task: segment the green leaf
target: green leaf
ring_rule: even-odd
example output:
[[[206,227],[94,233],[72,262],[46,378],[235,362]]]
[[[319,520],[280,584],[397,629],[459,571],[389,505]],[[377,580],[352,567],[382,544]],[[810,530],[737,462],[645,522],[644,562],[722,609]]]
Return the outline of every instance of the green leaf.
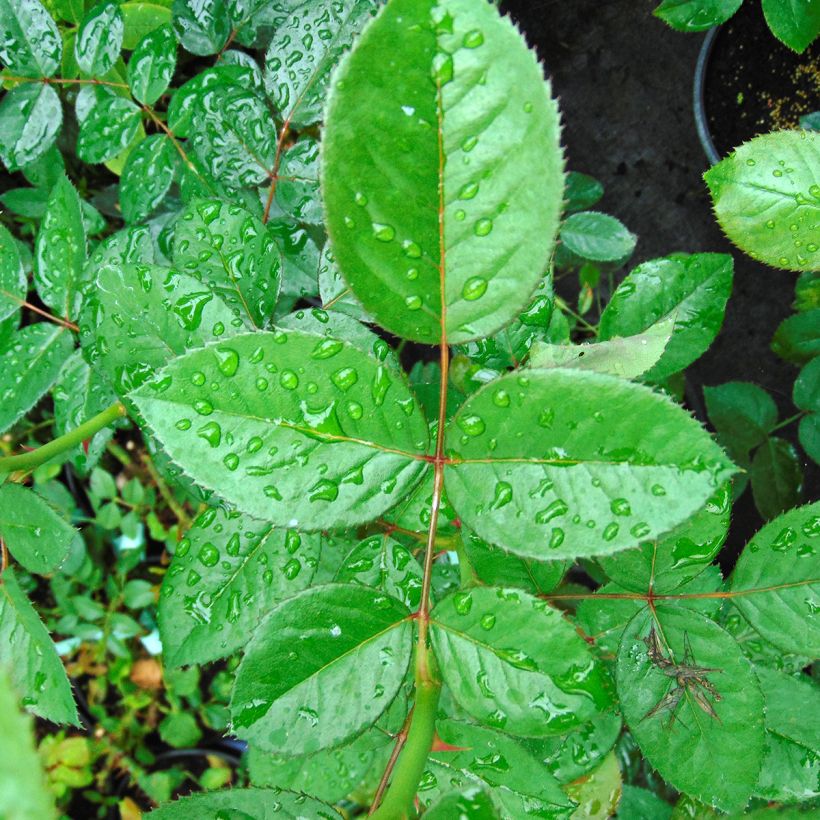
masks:
[[[606,214],[590,211],[570,215],[562,224],[559,237],[563,247],[574,255],[583,259],[601,262],[619,262],[629,257],[634,250],[637,239],[619,220]]]
[[[764,442],[777,423],[778,413],[777,407],[769,393],[754,384],[746,382],[728,382],[714,387],[704,387],[704,395],[709,420],[715,428],[722,443],[733,453],[744,455]]]
[[[622,639],[617,662],[617,684],[624,716],[646,759],[671,786],[727,812],[742,810],[752,793],[761,767],[765,744],[763,724],[764,706],[762,694],[752,667],[730,635],[711,620],[689,609],[656,605],[657,624],[648,610],[643,610],[631,621]],[[653,625],[665,661],[704,668],[699,678],[713,688],[714,693],[689,678],[675,711],[663,707],[654,714],[649,714],[670,694],[681,687],[680,679],[651,659],[645,642]],[[718,717],[708,714],[703,705],[712,709]],[[691,658],[684,653],[687,644],[691,650]]]
[[[104,265],[99,271],[93,294],[81,317],[81,341],[89,361],[102,367],[118,394],[122,395],[142,384],[174,356],[214,340],[231,337],[242,324],[224,302],[206,285],[192,276],[156,266],[131,264]]]
[[[454,749],[447,751],[433,751],[428,759],[426,770],[422,776],[419,800],[422,806],[429,806],[442,794],[454,788],[459,789],[474,787],[486,788],[501,811],[496,817],[529,817],[556,818],[569,817],[572,805],[544,764],[528,752],[515,740],[496,731],[457,720],[447,719],[437,721],[436,730],[439,739]]]
[[[15,559],[29,572],[41,575],[51,574],[59,570],[70,554],[74,541],[79,537],[77,531],[71,526],[42,498],[31,490],[16,484],[0,485],[0,535]]]
[[[748,621],[767,641],[787,651],[814,657],[820,656],[820,624],[817,616],[820,611],[820,584],[815,557],[818,550],[817,540],[820,536],[820,502],[788,511],[764,526],[751,540],[741,555],[731,577],[731,589],[735,596],[733,602]]]
[[[762,9],[767,23],[773,34],[788,47],[798,53],[803,53],[820,34],[820,7],[812,0],[762,0]]]
[[[199,273],[218,295],[252,327],[270,327],[279,293],[281,277],[281,259],[279,249],[272,234],[261,221],[243,208],[216,200],[200,200],[191,204],[176,223],[173,256],[174,265],[181,270],[194,274]]]
[[[636,549],[627,550],[599,559],[603,569],[612,581],[631,591],[644,592],[651,587],[659,594],[669,593],[701,573],[717,555],[726,540],[729,528],[731,509],[731,486],[727,483],[707,501],[706,505],[668,535],[655,542],[644,543]]]
[[[334,580],[341,583],[361,584],[381,591],[388,595],[401,601],[411,610],[417,610],[420,604],[423,574],[420,565],[409,550],[385,534],[372,536],[362,541],[345,557],[336,574]]]
[[[14,570],[9,568],[3,572],[0,587],[0,661],[7,670],[16,689],[25,695],[23,705],[34,714],[57,723],[67,723],[76,726],[80,725],[69,681],[51,638],[21,588]]]
[[[330,806],[306,795],[274,789],[232,788],[197,794],[168,803],[145,815],[153,820],[202,820],[206,818],[238,820],[302,820],[309,817],[318,820],[340,820],[341,816]]]
[[[674,319],[674,330],[660,361],[643,377],[649,381],[661,381],[684,369],[703,354],[714,340],[723,322],[726,303],[731,293],[733,274],[733,259],[725,254],[678,254],[644,263],[635,268],[617,288],[601,316],[599,340],[606,341],[618,336],[626,337],[638,335],[666,319]]]
[[[132,101],[109,94],[104,100],[93,107],[81,124],[77,144],[77,155],[86,163],[103,163],[113,159],[123,152],[136,137],[141,125],[141,111]]]
[[[406,605],[375,590],[356,585],[334,584],[310,589],[276,607],[256,631],[239,667],[231,702],[232,728],[238,736],[265,750],[300,755],[342,744],[376,721],[398,692],[410,660],[412,629]]]
[[[392,333],[417,341],[458,343],[492,334],[521,311],[547,268],[562,206],[563,176],[557,110],[539,64],[511,23],[490,4],[458,0],[392,0],[365,31],[336,74],[327,109],[323,148],[323,192],[329,232],[340,269],[367,311]]]
[[[795,382],[793,392],[793,399],[796,406],[800,409],[809,412],[820,413],[820,358],[814,358],[801,371]]]
[[[19,85],[6,93],[0,103],[0,158],[10,171],[15,171],[35,161],[51,147],[62,124],[62,108],[57,92],[49,85],[32,83]]]
[[[734,15],[740,7],[744,0],[663,0],[653,13],[673,28],[679,31],[690,32],[704,31],[724,22]]]
[[[154,212],[165,198],[174,180],[178,156],[172,141],[165,134],[155,134],[142,141],[129,155],[122,173],[119,189],[120,204],[124,220],[128,223],[142,222]]]
[[[51,77],[57,70],[60,65],[62,50],[62,41],[56,25],[46,9],[38,0],[0,0],[0,60],[12,73],[27,77]]]
[[[803,485],[803,473],[800,457],[795,447],[789,442],[781,438],[772,436],[756,451],[751,463],[750,476],[753,496],[757,509],[765,519],[770,519],[798,504],[801,500]]]
[[[70,319],[77,318],[83,298],[84,272],[87,256],[86,237],[79,194],[67,178],[62,176],[51,191],[36,241],[34,281],[40,298],[60,316]]]
[[[670,820],[672,813],[672,807],[650,790],[630,785],[625,783],[622,788],[622,796],[619,805],[619,816],[631,820]]]
[[[801,675],[796,677],[763,667],[757,667],[756,671],[766,703],[765,723],[767,732],[767,751],[755,794],[767,800],[789,803],[802,802],[820,796],[820,692],[811,678]]]
[[[566,788],[568,796],[579,804],[572,816],[574,820],[606,820],[613,816],[620,800],[623,779],[616,754],[613,750],[600,765],[578,783],[569,784]]]
[[[105,74],[114,66],[122,46],[124,23],[119,4],[113,0],[103,0],[86,13],[79,28],[75,43],[75,55],[80,69],[87,74],[97,76]]]
[[[301,223],[315,225],[323,225],[324,219],[319,190],[319,142],[309,137],[300,140],[282,152],[278,171],[275,191],[276,203],[283,214]]]
[[[331,5],[316,3],[303,4],[277,20],[276,33],[268,48],[265,59],[265,87],[277,110],[285,121],[299,129],[321,120],[331,74],[343,53],[350,48],[352,41],[379,5],[378,0],[345,0]]]
[[[55,382],[64,363],[73,349],[71,334],[64,328],[53,324],[37,323],[16,331],[0,349],[0,432],[4,432],[38,402]]]
[[[820,164],[820,139],[816,133],[802,130],[776,132],[755,137],[705,173],[704,178],[709,188],[718,221],[730,240],[754,259],[779,268],[800,271],[819,267],[817,228],[820,217],[820,186],[816,170]]]
[[[202,732],[198,725],[195,716],[186,712],[175,713],[171,712],[161,721],[158,728],[161,740],[174,748],[194,748],[202,736]]]
[[[172,15],[170,4],[166,5],[161,2],[138,2],[126,2],[121,4],[121,9],[124,21],[124,29],[123,48],[130,51],[134,50],[143,38],[159,27],[171,23]]]
[[[41,820],[53,820],[56,816],[54,796],[49,788],[41,760],[35,747],[36,739],[31,719],[18,710],[17,698],[5,670],[0,670],[0,769],[2,773],[0,784],[0,816],[7,818],[37,818]]]
[[[505,375],[470,396],[450,423],[447,431],[445,485],[450,501],[465,523],[482,538],[521,556],[544,560],[612,553],[662,535],[690,517],[736,470],[703,429],[682,408],[644,386],[603,374],[558,369]]]
[[[318,561],[321,536],[301,534],[293,530],[278,530],[235,512],[210,507],[201,514],[176,547],[171,565],[165,577],[160,600],[159,620],[165,663],[172,666],[201,664],[234,654],[246,644],[262,620],[277,603],[302,591],[311,583]]]
[[[372,321],[341,275],[329,242],[326,242],[320,257],[318,271],[318,280],[321,303],[324,310],[329,311],[336,311],[350,316],[362,322],[368,322]]]
[[[803,365],[815,357],[820,356],[820,309],[813,309],[790,316],[779,325],[772,340],[771,348],[781,358],[794,364]]]
[[[473,820],[500,820],[502,816],[500,808],[494,800],[492,791],[476,786],[470,786],[457,791],[452,791],[442,794],[425,812],[424,816],[430,820],[450,820],[455,817]]]
[[[18,312],[27,294],[27,279],[17,242],[12,235],[4,226],[0,226],[0,323]]]
[[[457,592],[441,601],[431,613],[430,634],[442,677],[460,706],[482,723],[510,734],[534,738],[564,733],[589,719],[609,704],[610,696],[604,674],[585,643],[560,613],[545,602],[516,589],[476,588]]]
[[[604,193],[604,187],[597,179],[582,173],[571,171],[566,175],[566,187],[564,195],[565,199],[564,209],[565,213],[572,213],[590,208],[600,200]]]
[[[139,41],[128,63],[128,83],[135,99],[147,105],[153,105],[166,90],[172,78],[176,64],[177,40],[170,25],[164,25],[155,29]]]
[[[227,42],[231,29],[230,17],[224,0],[212,0],[206,3],[198,2],[198,0],[173,0],[172,11],[174,29],[181,44],[188,51],[196,55],[205,56],[218,53]]]
[[[611,374],[628,379],[635,379],[650,370],[658,363],[671,339],[675,325],[675,318],[669,317],[652,325],[645,332],[623,338],[617,336],[607,341],[574,345],[556,345],[536,340],[532,345],[528,365],[534,368],[545,369],[555,367],[573,368]]]
[[[279,526],[313,530],[351,526],[372,520],[405,496],[427,469],[428,430],[419,408],[404,382],[377,358],[366,355],[347,342],[289,329],[272,333],[254,332],[175,359],[158,374],[158,381],[132,393],[131,397],[170,455],[197,483],[213,489],[244,512]]]
[[[798,430],[799,440],[801,445],[808,455],[815,463],[820,464],[820,413],[812,413],[800,420]]]

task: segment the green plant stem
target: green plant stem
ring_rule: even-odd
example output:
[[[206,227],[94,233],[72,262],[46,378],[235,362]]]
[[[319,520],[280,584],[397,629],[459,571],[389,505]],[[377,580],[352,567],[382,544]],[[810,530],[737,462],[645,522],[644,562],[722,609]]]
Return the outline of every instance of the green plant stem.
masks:
[[[372,820],[396,820],[407,817],[414,800],[435,736],[435,721],[441,686],[438,682],[418,680],[416,684],[416,695],[412,719],[406,742],[398,760],[392,779],[381,804],[371,816]]]
[[[588,331],[592,333],[597,337],[598,335],[598,328],[588,322],[578,313],[571,308],[569,306],[562,298],[555,296],[555,304],[564,312],[575,318],[578,323]]]
[[[18,455],[0,458],[0,474],[22,471],[30,471],[54,457],[78,445],[112,423],[126,415],[126,409],[119,401],[71,431],[32,451]]]
[[[808,411],[801,411],[779,423],[769,431],[773,433],[787,426],[800,419],[807,414]]]
[[[177,501],[172,492],[160,475],[150,457],[147,453],[142,456],[143,464],[154,482],[160,494],[176,517],[179,523],[185,530],[191,527],[191,521],[184,509]]]

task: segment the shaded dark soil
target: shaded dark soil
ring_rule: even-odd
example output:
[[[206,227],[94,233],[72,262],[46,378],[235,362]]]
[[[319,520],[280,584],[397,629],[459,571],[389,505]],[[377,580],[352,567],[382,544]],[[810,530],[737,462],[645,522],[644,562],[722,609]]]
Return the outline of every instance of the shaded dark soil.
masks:
[[[691,407],[702,417],[702,387],[734,380],[754,381],[772,393],[784,418],[793,413],[790,396],[797,369],[777,358],[768,347],[777,325],[791,313],[796,275],[757,264],[730,245],[713,219],[709,197],[701,176],[708,166],[697,136],[692,109],[693,75],[703,36],[677,33],[650,14],[657,0],[507,0],[501,5],[516,21],[544,63],[560,102],[565,126],[563,136],[570,169],[591,173],[603,182],[607,193],[598,207],[619,218],[640,237],[631,265],[675,251],[712,251],[732,253],[735,260],[735,286],[723,329],[711,350],[689,369]],[[762,524],[748,491],[736,505],[729,551],[736,551]],[[818,498],[818,469],[806,463],[807,499]],[[777,89],[785,79],[772,78],[767,87]],[[795,439],[794,426],[778,434]],[[749,4],[759,14],[759,3]],[[771,34],[765,48],[773,47]]]
[[[739,12],[720,29],[712,52],[705,87],[705,101],[709,124],[717,150],[723,155],[755,135],[777,129],[797,127],[801,116],[820,108],[820,43],[816,42],[800,56],[772,37],[758,4],[745,3]]]

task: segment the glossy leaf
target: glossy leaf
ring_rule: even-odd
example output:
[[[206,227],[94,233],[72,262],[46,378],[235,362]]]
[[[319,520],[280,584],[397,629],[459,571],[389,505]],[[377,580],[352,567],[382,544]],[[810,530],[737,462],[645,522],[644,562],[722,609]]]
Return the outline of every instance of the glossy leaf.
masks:
[[[751,462],[750,476],[753,496],[757,509],[765,519],[770,519],[800,503],[802,494],[803,474],[800,457],[795,447],[784,439],[772,435],[756,452]]]
[[[50,574],[59,570],[70,554],[73,542],[78,536],[78,532],[58,514],[46,500],[31,490],[16,484],[0,485],[0,536],[16,561],[29,572],[42,575]]]
[[[432,642],[444,681],[461,707],[483,724],[510,734],[532,737],[562,734],[590,718],[608,705],[610,697],[603,672],[584,642],[560,613],[545,602],[516,589],[475,588],[458,592],[440,602],[432,611],[430,631]]]
[[[703,31],[723,23],[735,14],[744,0],[664,0],[655,9],[653,13],[673,28],[680,31],[689,32]]]
[[[820,610],[820,584],[815,557],[818,553],[820,533],[820,502],[789,511],[770,522],[755,535],[743,551],[731,577],[731,588],[735,596],[732,601],[753,627],[768,641],[784,650],[814,657],[820,656],[820,626],[817,615]]]
[[[815,358],[804,367],[795,382],[793,394],[794,403],[800,409],[806,411],[808,415],[799,421],[799,436],[801,445],[806,452],[816,463],[820,464],[820,358]]]
[[[154,2],[141,2],[141,0],[127,0],[121,7],[125,24],[124,31],[123,48],[130,51],[134,50],[141,39],[160,26],[171,23],[172,15],[170,5],[166,0],[161,0],[162,4]]]
[[[70,332],[58,325],[38,323],[17,331],[0,348],[0,432],[4,432],[38,402],[55,382],[63,365],[73,348]]]
[[[712,621],[691,610],[658,605],[656,631],[664,657],[676,664],[689,663],[707,670],[702,675],[715,692],[710,692],[690,682],[678,705],[674,721],[670,724],[672,713],[663,709],[654,714],[649,714],[680,682],[651,660],[645,642],[654,619],[646,609],[634,617],[623,637],[617,659],[617,684],[624,716],[645,757],[667,782],[679,790],[725,811],[741,811],[753,792],[761,766],[765,747],[763,723],[764,702],[753,668],[730,635]],[[695,691],[718,716],[713,718],[694,698]],[[686,643],[690,646],[692,657],[684,660]]]
[[[606,341],[618,336],[628,337],[637,335],[668,319],[674,320],[674,330],[660,361],[643,377],[650,381],[661,381],[682,370],[702,355],[713,341],[723,322],[725,307],[732,290],[733,266],[732,258],[724,254],[676,254],[669,257],[646,262],[635,268],[616,290],[602,314],[600,325],[600,341]]]
[[[759,136],[744,144],[704,175],[711,194],[717,219],[730,240],[753,258],[775,267],[798,271],[817,268],[820,246],[817,236],[818,220],[820,213],[820,185],[816,170],[820,162],[820,138],[816,133],[801,130],[776,132]]]
[[[564,212],[571,213],[589,209],[601,199],[604,193],[604,187],[599,181],[588,175],[571,170],[566,177],[566,187],[564,195],[565,199]]]
[[[33,162],[43,155],[53,144],[62,123],[62,107],[56,91],[50,85],[31,83],[20,85],[5,93],[0,103],[0,158],[10,171],[15,171]]]
[[[600,374],[558,369],[550,371],[528,371],[526,376],[507,375],[485,386],[467,400],[447,427],[446,450],[450,461],[444,475],[449,499],[466,524],[481,537],[520,556],[546,560],[612,553],[664,534],[691,516],[736,470],[700,426],[682,409],[644,386]]]
[[[600,262],[617,262],[628,258],[634,250],[637,239],[619,220],[606,214],[590,211],[570,215],[562,224],[559,238],[564,248],[579,258]]]
[[[652,791],[627,784],[623,784],[622,795],[619,805],[619,812],[632,820],[671,820],[672,807]]]
[[[397,694],[410,660],[412,630],[408,609],[400,602],[363,586],[334,584],[310,589],[276,607],[252,637],[238,670],[231,702],[232,729],[240,737],[268,751],[293,754],[306,754],[344,743],[375,722]],[[279,671],[275,677],[270,674],[271,668]]]
[[[650,370],[660,361],[671,338],[676,322],[671,316],[651,326],[645,332],[623,338],[617,336],[607,341],[574,345],[556,345],[545,342],[535,341],[530,351],[529,366],[544,369],[555,367],[565,367],[611,374],[628,379],[635,379]]]
[[[323,146],[323,189],[328,229],[340,269],[367,311],[392,333],[423,342],[462,342],[493,333],[521,311],[547,267],[562,205],[563,179],[557,110],[536,60],[510,22],[489,4],[458,0],[392,0],[368,28],[339,69],[328,105]]]
[[[49,13],[39,0],[0,0],[0,61],[15,74],[27,77],[51,77],[60,65],[62,50],[62,41],[57,27]]]
[[[278,530],[240,514],[210,507],[201,514],[176,547],[171,565],[166,574],[160,599],[159,622],[165,662],[172,666],[201,664],[234,654],[248,642],[262,619],[281,601],[298,593],[310,585],[318,560],[321,537],[288,530]]]
[[[87,257],[86,237],[79,194],[67,178],[62,176],[51,191],[37,238],[35,252],[36,263],[34,279],[38,294],[44,303],[53,309],[57,315],[72,319],[76,319],[83,298],[84,270]]]
[[[0,587],[0,661],[7,670],[16,689],[25,694],[23,704],[33,714],[56,723],[66,723],[78,726],[79,722],[70,684],[64,668],[49,634],[21,588],[14,570],[9,568],[3,572]]]
[[[432,820],[448,820],[453,817],[464,818],[471,820],[501,820],[502,816],[500,808],[495,801],[491,792],[478,786],[470,786],[458,791],[450,791],[443,794],[429,807],[424,816]]]
[[[134,103],[121,97],[110,95],[100,103],[96,104],[81,123],[77,144],[77,155],[84,161],[90,163],[104,163],[118,156],[130,145],[138,133],[141,123],[141,111]]]
[[[124,264],[104,266],[100,269],[93,297],[83,314],[81,322],[81,340],[89,360],[103,368],[117,393],[121,396],[142,384],[174,356],[211,341],[231,337],[242,325],[231,310],[203,283],[191,276],[157,266]]]
[[[163,805],[146,815],[153,820],[202,820],[206,818],[238,820],[302,820],[309,817],[318,820],[338,820],[341,816],[330,806],[306,795],[274,789],[233,788],[225,790],[194,794]]]
[[[99,76],[104,74],[112,68],[119,55],[122,44],[124,29],[124,23],[119,4],[113,0],[104,0],[86,13],[78,30],[75,45],[75,55],[80,69],[87,74]]]
[[[119,188],[120,205],[124,220],[128,223],[142,222],[153,213],[165,198],[174,180],[178,156],[172,141],[163,134],[155,134],[142,141],[129,155],[122,173]]]
[[[283,214],[302,223],[313,225],[323,225],[324,218],[319,190],[319,142],[312,138],[306,138],[300,140],[281,154],[275,191],[277,205]]]
[[[218,491],[221,496],[249,514],[279,526],[313,530],[351,526],[371,520],[398,501],[416,484],[428,465],[423,459],[428,440],[427,425],[406,385],[382,363],[345,342],[299,331],[247,334],[176,359],[158,374],[158,380],[130,396],[170,455],[199,484]]]
[[[767,23],[772,32],[778,39],[795,52],[802,53],[820,34],[820,7],[812,0],[762,0],[762,9]]]
[[[788,316],[778,327],[772,340],[771,349],[781,358],[796,365],[803,365],[820,354],[820,309],[814,309]]]
[[[0,793],[0,816],[7,818],[37,818],[41,820],[52,820],[57,816],[54,795],[49,789],[42,762],[35,746],[36,739],[31,719],[19,712],[16,694],[4,670],[0,670],[0,766],[3,772]]]
[[[612,817],[619,805],[623,780],[616,753],[611,751],[600,765],[577,783],[569,784],[566,788],[568,796],[578,804],[572,815],[573,820],[605,820]]]
[[[318,280],[320,297],[322,306],[326,311],[336,311],[351,316],[359,321],[368,322],[372,321],[339,272],[330,243],[326,242],[320,257],[318,271]]]
[[[343,52],[349,48],[354,38],[378,7],[378,0],[344,0],[334,4],[307,3],[280,16],[265,58],[265,83],[267,91],[277,110],[285,121],[298,128],[313,124],[321,120],[331,74]]]
[[[173,75],[176,64],[177,41],[172,28],[164,24],[148,34],[138,43],[128,63],[128,82],[135,99],[147,105],[153,105],[166,90]]]
[[[281,261],[280,252],[272,234],[261,221],[241,207],[214,200],[200,200],[189,206],[176,223],[173,257],[174,265],[181,270],[200,276],[250,327],[268,327],[271,323],[279,292],[281,276]]]
[[[0,323],[19,311],[21,304],[25,299],[27,291],[27,279],[18,247],[17,242],[12,235],[4,226],[0,226]]]
[[[173,0],[172,11],[174,29],[183,47],[191,53],[202,56],[216,54],[227,42],[231,29],[230,18],[227,5],[224,0],[214,0],[204,3],[193,0]]]
[[[778,412],[775,402],[767,392],[756,385],[746,382],[729,382],[713,387],[704,387],[704,396],[708,415],[711,423],[715,428],[722,443],[733,453],[745,454],[765,441],[777,422]]]

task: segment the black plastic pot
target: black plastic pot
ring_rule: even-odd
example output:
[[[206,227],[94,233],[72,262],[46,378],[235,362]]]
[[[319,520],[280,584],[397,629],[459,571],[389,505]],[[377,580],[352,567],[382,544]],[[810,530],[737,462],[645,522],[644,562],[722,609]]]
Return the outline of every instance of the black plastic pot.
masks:
[[[705,83],[708,64],[713,50],[719,27],[714,27],[707,32],[699,53],[694,76],[693,95],[693,107],[698,137],[705,154],[711,165],[717,164],[721,158],[713,140],[706,113],[705,100]]]

